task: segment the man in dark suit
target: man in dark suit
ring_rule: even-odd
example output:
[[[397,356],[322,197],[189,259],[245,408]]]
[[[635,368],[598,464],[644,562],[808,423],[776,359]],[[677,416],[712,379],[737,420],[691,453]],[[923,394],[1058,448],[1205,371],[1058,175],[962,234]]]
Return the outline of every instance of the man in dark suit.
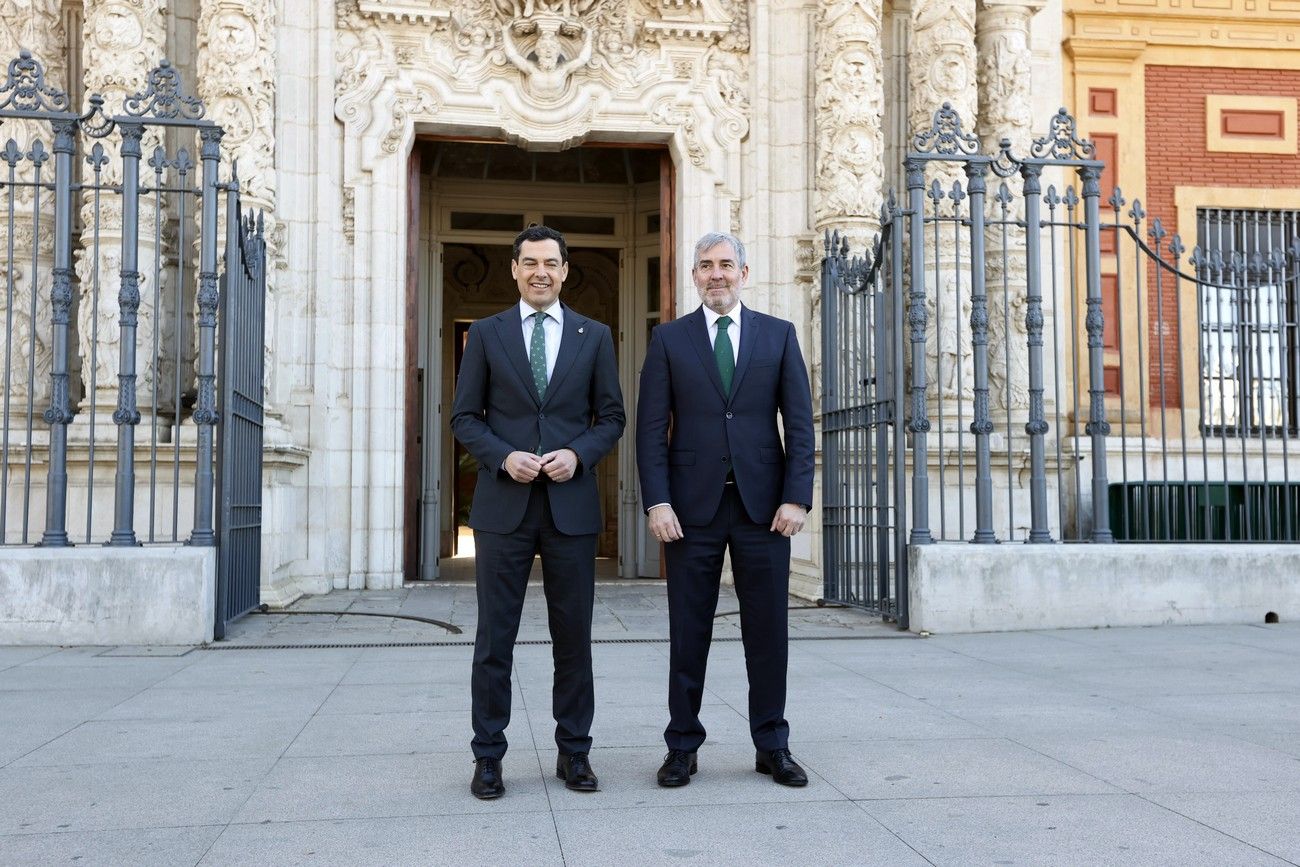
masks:
[[[613,448],[624,429],[625,417],[610,329],[558,302],[568,270],[568,252],[562,234],[544,226],[525,229],[514,241],[512,268],[521,298],[519,305],[470,326],[452,409],[451,431],[480,464],[469,522],[475,537],[478,622],[472,673],[472,704],[474,771],[470,789],[477,798],[492,799],[505,793],[500,761],[508,747],[504,732],[510,718],[512,658],[529,574],[535,555],[540,554],[554,656],[553,714],[556,721],[557,775],[574,791],[595,791],[599,785],[588,758],[594,698],[590,644],[596,546],[602,523],[595,471],[597,462]]]
[[[655,327],[640,378],[636,439],[641,492],[651,534],[664,543],[670,626],[669,722],[664,735],[669,752],[657,775],[660,786],[685,786],[697,769],[696,753],[706,734],[699,717],[724,553],[730,549],[749,684],[749,722],[756,753],[756,769],[784,785],[804,786],[808,778],[788,749],[789,726],[785,718],[790,537],[802,529],[813,496],[814,440],[809,380],[792,323],[742,307],[738,294],[749,276],[743,244],[730,234],[705,234],[696,246],[691,273],[703,305],[690,315]],[[778,429],[778,413],[784,430],[784,445]]]

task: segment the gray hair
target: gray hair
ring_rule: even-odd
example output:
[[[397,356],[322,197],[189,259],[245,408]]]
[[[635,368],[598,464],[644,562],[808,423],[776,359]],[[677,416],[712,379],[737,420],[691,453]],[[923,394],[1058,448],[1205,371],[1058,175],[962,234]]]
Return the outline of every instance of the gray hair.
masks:
[[[742,271],[746,265],[746,253],[744,244],[732,234],[721,232],[710,232],[702,236],[696,244],[694,250],[694,260],[691,265],[693,270],[703,254],[713,247],[721,243],[726,243],[730,245],[735,253],[737,268]]]

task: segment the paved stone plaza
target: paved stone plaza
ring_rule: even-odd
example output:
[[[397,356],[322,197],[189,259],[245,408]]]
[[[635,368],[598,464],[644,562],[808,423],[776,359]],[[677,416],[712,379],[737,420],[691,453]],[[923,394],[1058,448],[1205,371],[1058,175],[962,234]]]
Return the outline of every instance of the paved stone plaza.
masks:
[[[664,586],[649,582],[603,584],[598,592],[595,655],[598,703],[592,759],[603,789],[592,796],[569,792],[555,778],[549,699],[550,664],[540,587],[530,591],[520,646],[504,799],[482,803],[469,796],[469,667],[474,616],[473,587],[453,584],[305,599],[296,610],[399,613],[453,623],[462,635],[416,620],[330,615],[250,615],[220,649],[158,648],[0,649],[0,864],[447,864],[451,865],[770,864],[1279,864],[1300,862],[1300,631],[1297,624],[1067,631],[915,638],[851,610],[792,611],[790,716],[795,754],[811,774],[806,790],[783,789],[753,771],[737,617],[720,619],[705,702],[709,737],[691,786],[674,791],[657,788],[667,659]],[[735,598],[724,593],[719,611],[735,611]]]

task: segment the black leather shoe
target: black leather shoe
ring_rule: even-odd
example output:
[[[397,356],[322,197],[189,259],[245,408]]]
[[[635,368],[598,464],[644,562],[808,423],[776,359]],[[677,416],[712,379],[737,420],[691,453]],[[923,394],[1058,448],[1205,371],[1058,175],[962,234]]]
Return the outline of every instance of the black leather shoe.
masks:
[[[559,755],[557,759],[556,777],[565,781],[566,789],[583,792],[593,792],[598,790],[598,780],[591,767],[587,753],[576,753],[568,755]]]
[[[658,785],[665,787],[680,787],[690,783],[690,776],[697,772],[697,766],[696,753],[673,749],[668,752],[662,765],[657,774]]]
[[[477,798],[484,800],[494,799],[502,796],[505,791],[502,775],[500,759],[484,757],[476,759],[474,773],[471,783],[471,793]]]
[[[788,748],[769,751],[758,750],[756,754],[755,771],[771,775],[774,781],[782,785],[794,787],[802,787],[807,785],[808,781],[807,775],[800,765],[794,761]]]

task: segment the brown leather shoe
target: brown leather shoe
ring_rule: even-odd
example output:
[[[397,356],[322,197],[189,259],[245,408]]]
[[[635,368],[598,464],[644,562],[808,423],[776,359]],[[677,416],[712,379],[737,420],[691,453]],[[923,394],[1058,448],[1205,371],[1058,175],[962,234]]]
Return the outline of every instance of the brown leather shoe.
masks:
[[[470,787],[472,795],[482,800],[488,800],[501,797],[505,791],[502,775],[500,759],[485,757],[476,759],[475,768]]]
[[[782,785],[794,787],[802,787],[807,785],[808,781],[807,775],[800,765],[794,761],[788,748],[769,751],[758,750],[756,754],[755,771],[771,775],[774,781]]]
[[[582,792],[597,792],[599,787],[598,780],[591,767],[587,753],[575,753],[568,755],[559,755],[557,759],[556,777],[565,781],[566,789]]]
[[[690,776],[696,773],[698,769],[695,752],[689,752],[682,750],[670,749],[657,775],[658,785],[665,787],[677,787],[684,786],[690,783]]]

